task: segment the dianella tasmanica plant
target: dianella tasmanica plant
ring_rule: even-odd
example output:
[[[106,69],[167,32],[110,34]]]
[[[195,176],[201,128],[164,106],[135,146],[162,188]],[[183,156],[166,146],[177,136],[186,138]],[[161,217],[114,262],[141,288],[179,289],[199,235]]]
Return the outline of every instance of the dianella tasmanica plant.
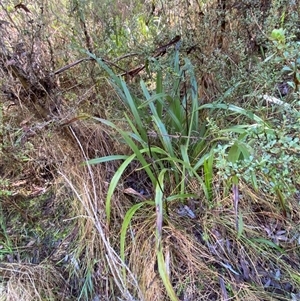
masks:
[[[114,160],[124,160],[111,180],[106,198],[106,213],[108,225],[110,223],[111,213],[111,198],[126,168],[134,161],[138,161],[141,167],[146,173],[152,185],[154,194],[153,199],[147,200],[134,205],[128,210],[122,225],[120,246],[121,258],[125,261],[125,238],[127,229],[134,214],[142,206],[146,204],[155,206],[157,216],[156,229],[157,245],[156,243],[159,271],[168,293],[172,300],[177,300],[165,270],[161,239],[162,235],[162,224],[168,202],[183,199],[192,196],[186,187],[190,178],[196,178],[202,186],[207,198],[212,197],[209,188],[209,181],[204,181],[200,175],[200,169],[212,153],[209,153],[209,144],[207,140],[207,133],[206,120],[200,120],[198,92],[197,84],[192,65],[188,59],[185,59],[181,67],[180,62],[179,51],[175,50],[169,67],[164,71],[160,67],[155,73],[154,88],[150,89],[142,79],[140,85],[142,97],[138,97],[136,93],[131,92],[125,81],[114,74],[112,70],[105,65],[102,60],[91,55],[108,74],[111,82],[126,108],[124,117],[127,124],[126,129],[121,128],[111,121],[98,118],[94,119],[112,128],[122,136],[124,142],[132,151],[131,155],[122,154],[93,159],[89,161],[89,165]],[[165,183],[168,183],[168,194],[165,190]]]
[[[131,149],[131,154],[120,154],[97,158],[88,161],[89,165],[116,160],[123,160],[110,182],[106,198],[106,214],[108,226],[111,219],[111,200],[114,192],[125,170],[133,161],[137,161],[141,169],[145,171],[153,189],[153,197],[135,204],[127,211],[122,225],[120,243],[121,260],[125,261],[125,241],[127,230],[135,213],[143,206],[147,205],[154,206],[156,210],[156,247],[158,267],[160,275],[171,300],[177,300],[167,273],[162,250],[162,226],[167,214],[168,203],[196,196],[188,188],[190,181],[197,181],[207,201],[211,203],[213,196],[213,173],[214,149],[218,141],[222,140],[219,134],[210,135],[209,118],[206,118],[208,112],[212,112],[216,110],[225,110],[245,116],[256,122],[263,123],[261,119],[255,115],[235,106],[221,103],[223,99],[211,104],[202,104],[198,96],[198,87],[192,64],[189,59],[180,59],[179,49],[175,49],[168,66],[163,68],[155,61],[155,67],[154,79],[148,83],[142,80],[140,82],[140,91],[132,92],[126,82],[115,74],[101,59],[89,54],[108,73],[110,81],[126,108],[124,115],[125,126],[121,126],[109,120],[93,117],[93,119],[104,124],[120,134],[125,145]],[[246,132],[246,126],[237,126],[226,130],[240,134]],[[248,152],[241,147],[235,147],[243,144],[234,144],[232,152],[237,148],[237,158],[242,152],[248,156]],[[124,278],[126,272],[124,267]]]

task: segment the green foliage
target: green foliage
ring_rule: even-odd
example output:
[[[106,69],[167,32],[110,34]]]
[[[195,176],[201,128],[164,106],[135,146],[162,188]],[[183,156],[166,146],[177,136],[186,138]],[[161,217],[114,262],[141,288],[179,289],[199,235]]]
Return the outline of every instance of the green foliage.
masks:
[[[106,200],[106,211],[108,223],[110,222],[111,197],[126,167],[134,160],[138,160],[155,188],[155,202],[157,218],[156,230],[157,234],[157,255],[159,272],[171,300],[177,299],[167,274],[162,251],[162,224],[164,217],[164,209],[166,205],[164,179],[168,179],[168,184],[173,186],[172,191],[179,189],[180,195],[169,199],[181,199],[186,197],[186,177],[196,177],[203,185],[207,198],[211,199],[212,161],[209,156],[204,156],[206,147],[202,139],[206,133],[206,123],[199,127],[199,109],[196,80],[189,61],[185,59],[185,65],[181,69],[179,63],[179,53],[175,52],[174,64],[171,70],[175,75],[169,93],[164,88],[162,70],[157,71],[155,92],[148,91],[145,83],[141,80],[141,88],[145,100],[140,99],[131,93],[125,82],[113,74],[101,60],[94,57],[100,65],[107,71],[114,86],[129,112],[125,116],[130,132],[125,131],[119,128],[112,122],[98,118],[94,118],[119,132],[127,145],[131,148],[133,154],[127,157],[117,156],[95,159],[88,164],[107,161],[118,158],[125,159],[116,172],[110,183]],[[127,229],[135,213],[145,202],[130,207],[123,221],[120,240],[121,258],[125,260],[125,240]],[[182,100],[180,96],[180,83],[183,77],[189,80],[190,85],[186,90]],[[206,161],[206,184],[202,180],[197,171]],[[170,182],[170,178],[175,178],[175,183]],[[192,135],[197,136],[197,139],[191,140]],[[125,268],[122,273],[125,277]],[[199,134],[199,128],[203,130]]]
[[[156,207],[156,228],[157,246],[156,250],[160,275],[171,300],[177,300],[165,269],[162,245],[162,225],[168,200],[172,201],[179,200],[189,197],[187,183],[191,179],[195,179],[200,183],[207,201],[212,202],[213,198],[213,174],[215,165],[224,174],[223,178],[230,177],[236,186],[242,174],[237,168],[252,161],[252,152],[247,145],[249,139],[255,140],[257,136],[274,132],[269,125],[252,112],[235,105],[222,103],[223,97],[217,102],[202,105],[198,99],[197,84],[192,65],[188,59],[184,59],[184,64],[180,65],[179,51],[175,50],[168,72],[163,73],[161,69],[156,70],[155,88],[150,90],[144,81],[140,83],[143,99],[136,93],[132,93],[124,80],[118,77],[104,64],[102,60],[89,53],[108,74],[111,82],[126,108],[125,117],[126,131],[110,121],[95,117],[93,119],[104,124],[120,134],[124,142],[132,151],[131,155],[116,155],[93,159],[86,163],[93,164],[119,159],[125,160],[115,173],[110,183],[106,199],[106,212],[108,224],[110,223],[112,196],[126,168],[134,161],[138,161],[147,174],[155,192],[154,203],[151,199],[134,205],[127,211],[122,225],[120,241],[121,259],[125,261],[125,244],[127,230],[132,221],[134,214],[144,205],[151,205]],[[219,111],[225,111],[240,116],[244,116],[249,123],[232,126],[228,128],[221,129],[209,118],[204,120],[199,117],[208,111],[215,113]],[[238,237],[242,235],[243,227],[242,215],[240,216]],[[256,174],[251,170],[250,177],[253,184],[257,185]],[[226,97],[230,95],[235,88],[231,88],[226,93]],[[165,190],[165,180],[168,185],[168,191]],[[123,267],[123,275],[125,279],[126,271]],[[200,176],[204,173],[204,180]],[[226,140],[225,144],[219,142]]]
[[[82,286],[81,285],[81,290],[79,295],[78,300],[87,300],[92,298],[94,293],[93,276],[93,269],[94,267],[92,265],[90,266],[85,267],[85,273]]]
[[[247,129],[262,127],[266,130],[270,127],[259,117],[252,112],[234,105],[219,102],[201,105],[198,98],[197,84],[191,63],[188,59],[184,59],[184,64],[180,66],[179,51],[175,50],[169,71],[165,74],[166,82],[161,69],[156,72],[156,88],[152,91],[148,90],[145,82],[141,80],[141,89],[145,100],[131,93],[126,83],[118,77],[104,64],[102,60],[89,53],[109,75],[112,83],[128,111],[124,116],[131,132],[127,132],[119,128],[112,122],[98,118],[94,118],[119,132],[127,145],[131,148],[134,153],[126,159],[120,167],[111,181],[107,197],[106,210],[108,221],[110,220],[110,200],[120,178],[127,166],[134,160],[138,160],[147,173],[153,185],[156,186],[158,171],[168,168],[169,179],[174,178],[176,183],[171,183],[173,191],[177,191],[181,194],[186,193],[186,178],[195,177],[201,184],[207,200],[212,200],[212,184],[213,153],[209,151],[218,139],[231,139],[231,133],[238,133],[240,137],[230,146],[229,155],[230,164],[234,164],[240,160],[249,159],[250,153],[243,142],[248,135]],[[214,132],[214,139],[207,139],[213,132],[208,130],[207,120],[203,120],[199,117],[207,110],[213,111],[218,110],[230,111],[234,114],[243,115],[251,122],[257,122],[254,126],[248,124],[235,126],[220,130]],[[113,156],[89,161],[90,164],[111,160],[117,158]],[[202,165],[204,167],[205,181],[199,176]],[[230,88],[220,100],[231,94],[234,89]],[[229,146],[222,146],[225,151]],[[182,96],[180,90],[184,91]],[[223,133],[227,134],[222,137]]]
[[[156,216],[157,220],[156,221],[156,248],[158,268],[160,276],[162,280],[167,291],[168,295],[172,301],[179,301],[175,293],[170,280],[169,277],[164,259],[162,243],[163,216],[164,212],[163,211],[165,201],[163,196],[164,192],[164,176],[167,170],[168,169],[163,169],[158,176],[158,180],[157,184],[155,188],[155,194]]]
[[[271,34],[271,39],[276,43],[279,45],[284,45],[286,41],[286,39],[285,35],[286,31],[282,28],[278,29],[274,29]]]
[[[125,243],[127,231],[130,224],[134,215],[136,212],[138,210],[143,206],[148,204],[153,206],[155,205],[154,201],[145,201],[134,205],[127,211],[123,221],[121,230],[120,239],[120,256],[124,263],[125,261]],[[125,280],[126,271],[125,267],[123,267],[123,276]]]
[[[282,113],[282,119],[278,121],[280,123],[274,129],[258,126],[249,128],[239,135],[234,135],[231,133],[227,133],[229,142],[225,144],[219,144],[215,151],[215,158],[216,166],[224,179],[228,179],[233,175],[235,175],[244,181],[251,184],[256,190],[260,189],[267,193],[277,195],[282,207],[286,207],[283,201],[297,191],[296,186],[300,179],[300,175],[298,171],[298,167],[300,163],[300,159],[298,155],[300,152],[300,147],[299,138],[297,134],[300,126],[300,117],[299,112],[292,110],[287,113]]]
[[[180,68],[178,52],[176,50],[173,63],[170,70],[169,79],[173,79],[169,85],[169,92],[163,83],[163,77],[161,69],[158,71],[156,77],[156,88],[152,92],[148,90],[144,81],[141,81],[141,88],[145,101],[130,92],[128,87],[124,81],[116,76],[101,60],[94,57],[97,61],[108,73],[113,84],[129,113],[125,113],[125,117],[131,131],[129,133],[117,128],[113,123],[102,120],[101,121],[118,131],[137,156],[137,159],[142,162],[154,186],[156,182],[154,174],[157,170],[161,170],[165,163],[171,167],[170,172],[175,176],[176,182],[173,187],[180,187],[181,194],[184,190],[184,179],[188,171],[189,175],[197,174],[198,170],[203,163],[206,156],[205,150],[210,146],[206,141],[206,120],[199,124],[199,108],[197,92],[197,86],[192,67],[189,61],[185,60],[184,66]],[[181,98],[180,91],[180,85],[181,81],[189,81],[189,85],[185,87],[186,91],[185,95]],[[147,162],[151,158],[152,162],[153,172],[150,169]],[[143,153],[147,154],[148,159],[140,156],[141,148]],[[154,149],[151,144],[155,145]]]
[[[9,182],[8,180],[0,179],[0,197],[9,196],[13,193],[12,192],[9,188]]]
[[[213,163],[214,157],[214,153],[215,152],[211,151],[209,156],[206,159],[203,164],[204,179],[206,190],[207,188],[208,200],[209,201],[211,202],[213,198],[213,184],[212,186],[213,180],[213,175],[214,177],[213,170],[214,165]]]
[[[281,71],[285,73],[292,79],[287,82],[294,90],[298,91],[300,82],[300,57],[299,53],[300,49],[300,41],[295,41],[295,36],[290,36],[286,37],[286,30],[282,28],[278,29],[275,29],[272,31],[271,38],[273,41],[276,51],[277,56],[275,58],[275,62],[283,66]]]
[[[0,240],[0,260],[2,261],[7,254],[12,254],[13,252],[12,243],[9,237],[8,232],[6,226],[6,219],[3,213],[2,204],[0,201],[0,229],[1,233]]]

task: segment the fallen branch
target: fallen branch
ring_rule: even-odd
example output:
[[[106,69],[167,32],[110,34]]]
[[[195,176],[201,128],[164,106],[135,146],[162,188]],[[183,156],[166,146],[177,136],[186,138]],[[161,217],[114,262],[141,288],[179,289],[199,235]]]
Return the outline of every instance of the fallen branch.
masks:
[[[123,76],[128,76],[133,77],[137,75],[138,73],[144,69],[146,65],[144,64],[134,68],[128,71],[120,67],[116,64],[113,62],[100,58],[101,60],[107,64],[112,66],[124,72],[120,75]],[[167,49],[173,45],[179,42],[181,38],[180,36],[177,36],[165,45],[162,46],[156,49],[155,54],[152,56],[155,58],[162,56],[166,53]],[[57,75],[79,64],[84,61],[89,61],[94,60],[94,59],[90,57],[86,57],[78,60],[61,68],[57,70],[52,73],[53,75]],[[137,53],[133,53],[131,54],[127,54],[116,59],[115,62],[128,57],[137,55]]]

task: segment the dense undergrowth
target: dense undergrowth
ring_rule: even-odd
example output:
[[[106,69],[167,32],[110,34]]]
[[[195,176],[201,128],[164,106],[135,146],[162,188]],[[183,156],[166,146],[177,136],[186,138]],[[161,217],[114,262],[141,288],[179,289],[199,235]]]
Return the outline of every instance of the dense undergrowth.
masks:
[[[180,1],[123,1],[88,2],[76,1],[66,2],[0,3],[0,64],[1,68],[0,125],[1,149],[0,178],[0,300],[277,300],[300,300],[300,144],[299,140],[300,114],[300,66],[299,1]]]

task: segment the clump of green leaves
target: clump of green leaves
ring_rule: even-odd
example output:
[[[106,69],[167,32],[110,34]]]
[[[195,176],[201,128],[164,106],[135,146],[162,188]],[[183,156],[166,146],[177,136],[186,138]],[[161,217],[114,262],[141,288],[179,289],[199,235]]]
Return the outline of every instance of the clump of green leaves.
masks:
[[[299,168],[300,162],[300,141],[298,135],[300,124],[300,116],[298,111],[290,109],[289,112],[283,113],[279,121],[280,123],[272,129],[259,126],[249,127],[245,132],[238,135],[232,135],[232,133],[227,133],[231,141],[225,144],[219,144],[215,150],[215,165],[218,169],[218,173],[226,180],[234,176],[252,185],[256,190],[260,190],[267,194],[278,195],[281,205],[283,204],[282,200],[287,198],[297,191],[297,184],[300,180]],[[231,151],[236,148],[240,148],[242,150],[239,157],[232,156]],[[283,208],[285,212],[287,208]]]
[[[300,77],[300,57],[299,53],[300,47],[300,42],[294,40],[295,36],[286,36],[286,31],[282,28],[274,29],[271,34],[271,39],[275,47],[277,56],[275,58],[275,62],[283,65],[282,72],[286,73],[291,79],[287,82],[295,91],[299,91]]]
[[[135,212],[143,205],[150,205],[155,206],[157,215],[156,232],[156,248],[159,272],[171,300],[177,300],[165,267],[162,246],[162,224],[165,214],[164,210],[167,202],[192,196],[187,193],[187,177],[196,177],[202,185],[208,199],[211,195],[211,191],[207,188],[210,184],[207,176],[206,186],[199,174],[199,170],[205,161],[205,150],[208,145],[205,141],[206,135],[206,122],[200,123],[199,114],[199,105],[196,79],[190,61],[186,59],[184,65],[180,67],[179,58],[179,51],[175,50],[173,63],[170,67],[169,82],[168,89],[164,84],[164,78],[162,70],[158,70],[156,74],[155,88],[152,92],[142,80],[140,84],[143,97],[142,99],[130,91],[125,81],[118,77],[99,59],[95,57],[100,66],[104,68],[110,76],[110,80],[124,103],[127,110],[125,117],[129,131],[123,130],[110,121],[96,118],[94,119],[116,130],[122,137],[124,141],[132,150],[132,155],[116,155],[90,160],[88,164],[93,164],[118,159],[124,160],[112,179],[108,191],[106,201],[106,211],[108,223],[110,222],[111,197],[124,171],[133,160],[138,161],[147,174],[153,186],[155,193],[154,200],[148,200],[132,206],[127,212],[122,226],[120,243],[121,257],[125,261],[125,241],[127,229]],[[165,188],[165,182],[172,186],[171,195],[166,195]],[[184,95],[179,94],[182,81],[186,81]],[[207,163],[206,169],[212,168],[212,164]]]
[[[198,96],[198,92],[197,84],[191,63],[188,59],[184,59],[184,63],[181,67],[179,57],[179,51],[176,49],[171,65],[168,70],[168,74],[163,74],[162,70],[157,70],[154,90],[149,89],[144,81],[141,81],[140,85],[143,98],[139,97],[135,94],[131,92],[124,80],[116,76],[101,60],[94,57],[103,68],[108,72],[110,79],[118,94],[121,98],[127,110],[125,114],[125,119],[131,131],[127,133],[111,122],[102,120],[100,121],[116,129],[122,136],[128,146],[130,146],[136,156],[130,160],[138,160],[147,173],[154,187],[157,182],[157,175],[164,167],[168,167],[168,178],[171,178],[170,173],[175,177],[174,190],[183,194],[186,189],[186,177],[190,176],[194,176],[198,177],[200,182],[203,182],[199,175],[198,170],[205,160],[204,156],[209,145],[207,142],[206,121],[199,118],[200,107]],[[96,159],[89,163],[95,163],[100,162]],[[168,76],[168,84],[165,86],[165,80]],[[181,96],[181,89],[184,85],[184,92]],[[150,167],[149,163],[150,159],[152,163]]]
[[[8,196],[12,195],[12,191],[9,188],[9,181],[4,179],[0,179],[0,197],[7,196]]]
[[[210,184],[207,176],[207,185],[203,182],[198,171],[208,157],[204,151],[209,144],[205,143],[206,131],[206,122],[199,124],[199,103],[197,89],[197,84],[191,63],[188,59],[184,59],[184,65],[180,67],[179,52],[177,49],[174,55],[173,63],[170,67],[172,81],[167,82],[171,88],[165,89],[162,69],[157,71],[154,91],[149,90],[144,81],[140,83],[143,99],[132,93],[124,81],[118,77],[99,59],[94,57],[97,61],[109,74],[111,81],[126,107],[125,119],[130,130],[126,132],[110,121],[96,118],[94,119],[114,129],[121,135],[125,142],[132,150],[132,155],[117,155],[90,160],[88,164],[93,164],[118,159],[124,160],[112,179],[108,191],[106,201],[106,211],[108,222],[110,222],[110,205],[112,195],[124,171],[132,161],[137,160],[146,172],[155,190],[154,202],[146,201],[133,206],[127,213],[122,226],[121,237],[121,258],[125,260],[125,236],[133,214],[144,204],[155,205],[157,216],[156,232],[157,242],[157,254],[159,271],[169,296],[173,300],[177,300],[166,271],[164,261],[161,242],[162,230],[162,224],[165,214],[164,209],[168,201],[182,199],[192,196],[186,192],[187,177],[195,177],[202,183],[206,196],[210,197],[211,191],[207,188]],[[171,195],[166,195],[164,187],[165,181],[172,187]],[[180,87],[184,80],[184,96],[180,95]],[[212,169],[212,164],[206,163],[206,169]],[[170,183],[173,178],[175,183]]]
[[[225,110],[234,114],[243,115],[248,118],[250,123],[256,122],[258,126],[262,125],[268,127],[263,120],[251,112],[234,105],[222,103],[223,97],[216,103],[202,104],[198,96],[197,82],[191,62],[187,59],[180,60],[178,45],[177,45],[166,73],[156,63],[156,70],[154,88],[150,89],[142,79],[140,83],[141,93],[133,93],[124,80],[117,76],[96,56],[89,54],[108,73],[111,82],[126,108],[124,119],[126,123],[125,130],[112,121],[94,117],[93,119],[115,130],[122,138],[124,143],[131,148],[132,154],[120,154],[89,160],[87,164],[94,164],[116,160],[124,160],[111,180],[106,197],[106,212],[108,224],[110,224],[111,214],[111,198],[126,168],[134,161],[138,161],[141,169],[145,171],[152,185],[154,193],[154,200],[146,200],[132,206],[125,216],[122,226],[120,244],[121,258],[125,261],[125,241],[127,230],[136,211],[144,205],[155,206],[157,219],[156,226],[156,249],[160,274],[171,300],[177,300],[165,270],[161,241],[162,231],[162,224],[168,202],[184,199],[197,196],[189,193],[188,183],[190,179],[197,180],[208,202],[213,200],[213,187],[214,149],[215,144],[222,139],[230,139],[230,133],[236,133],[244,135],[251,124],[240,125],[217,131],[210,131],[209,120],[200,116],[212,112]],[[233,161],[248,158],[250,153],[241,141],[229,150]],[[226,95],[232,93],[233,88],[225,92]],[[166,192],[165,186],[169,186]],[[228,136],[223,134],[228,132]]]

